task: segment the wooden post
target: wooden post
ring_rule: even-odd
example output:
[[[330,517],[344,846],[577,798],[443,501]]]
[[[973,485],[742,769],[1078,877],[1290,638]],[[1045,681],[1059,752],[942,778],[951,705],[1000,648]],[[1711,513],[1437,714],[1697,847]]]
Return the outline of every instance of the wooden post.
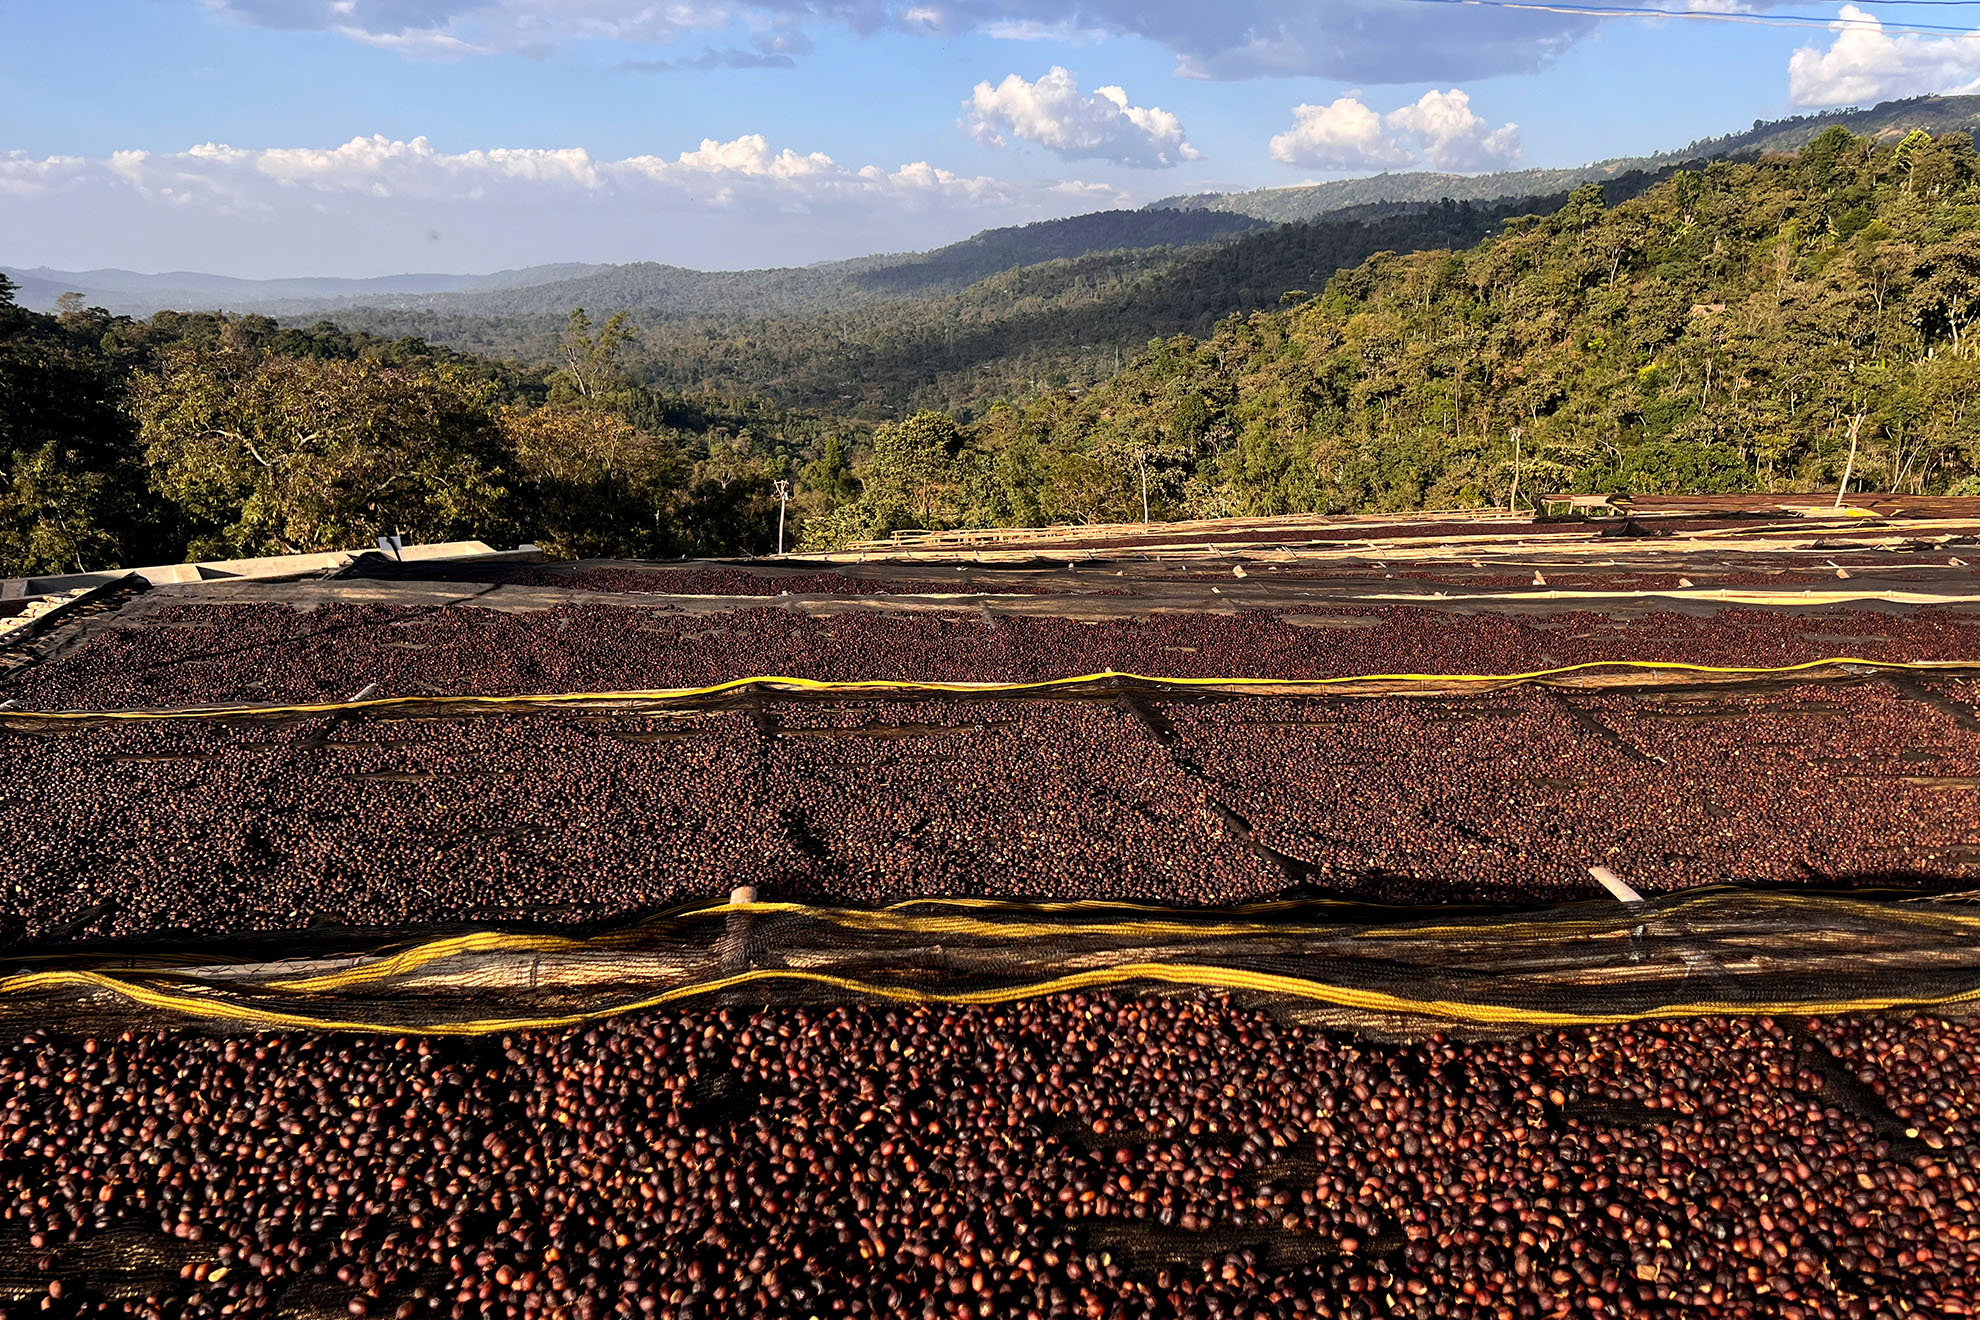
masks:
[[[1860,428],[1865,418],[1865,412],[1860,410],[1852,417],[1849,427],[1850,448],[1845,469],[1833,508],[1842,509],[1849,482],[1852,478],[1854,461],[1857,455]]]
[[[750,937],[753,922],[750,913],[732,911],[725,917],[724,934],[718,945],[720,966],[723,974],[733,974],[748,970],[753,962]],[[745,885],[734,888],[729,899],[730,905],[746,907],[759,901],[757,887]]]
[[[1516,506],[1520,477],[1521,447],[1522,428],[1514,427],[1511,431],[1514,447],[1513,465],[1514,469],[1512,485],[1508,507],[1509,511],[1516,512]]]

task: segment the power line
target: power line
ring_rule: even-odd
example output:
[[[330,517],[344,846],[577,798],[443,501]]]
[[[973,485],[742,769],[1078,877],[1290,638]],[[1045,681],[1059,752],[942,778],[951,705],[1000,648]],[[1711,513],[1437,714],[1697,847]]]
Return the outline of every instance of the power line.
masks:
[[[1633,6],[1548,3],[1541,0],[1411,0],[1416,3],[1475,6],[1593,18],[1663,18],[1803,29],[1870,30],[1887,33],[1969,39],[1980,38],[1980,30],[1952,25],[1913,23],[1886,23],[1871,17],[1773,15]],[[1903,0],[1909,4],[1980,5],[1980,0]]]

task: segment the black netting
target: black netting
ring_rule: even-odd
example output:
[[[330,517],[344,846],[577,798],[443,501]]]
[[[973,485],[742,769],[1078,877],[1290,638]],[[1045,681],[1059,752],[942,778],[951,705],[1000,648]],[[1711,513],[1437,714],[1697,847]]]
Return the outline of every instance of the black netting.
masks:
[[[1636,905],[1580,904],[1516,915],[1417,913],[1297,900],[1212,911],[1078,904],[923,902],[876,910],[754,902],[691,908],[590,937],[485,931],[398,944],[317,936],[318,949],[275,960],[186,947],[173,952],[73,954],[0,982],[0,1010],[37,1017],[72,1007],[113,1018],[119,1010],[244,1025],[482,1034],[577,1023],[714,995],[751,1002],[1006,1002],[1095,987],[1217,990],[1272,1007],[1278,1016],[1370,1025],[1450,1024],[1475,1029],[1589,1025],[1646,1018],[1750,1014],[1827,1014],[1913,1007],[1958,1011],[1980,996],[1980,916],[1948,903],[1882,903],[1841,896],[1754,893],[1727,888]]]

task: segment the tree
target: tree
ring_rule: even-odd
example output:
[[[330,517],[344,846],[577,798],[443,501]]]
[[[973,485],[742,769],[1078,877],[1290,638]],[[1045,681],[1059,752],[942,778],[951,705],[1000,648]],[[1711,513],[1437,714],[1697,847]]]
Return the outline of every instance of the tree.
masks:
[[[114,487],[114,473],[71,466],[56,445],[11,455],[0,494],[0,572],[74,572],[115,567],[125,556],[118,518],[104,516],[107,509],[122,513],[125,502]]]
[[[849,501],[859,493],[859,484],[855,478],[841,437],[834,433],[827,436],[819,458],[804,469],[803,480],[805,487],[822,495],[829,507]]]
[[[583,401],[596,402],[624,383],[621,368],[624,348],[637,337],[627,312],[616,311],[594,334],[590,318],[583,307],[572,309],[559,344],[559,356],[563,365],[562,382]]]
[[[570,558],[602,556],[655,557],[680,553],[681,494],[689,479],[689,463],[673,440],[646,432],[619,417],[596,409],[552,405],[533,409],[512,407],[499,414],[500,432],[513,455],[519,485],[517,518],[533,539],[552,556]]]
[[[218,351],[174,349],[158,372],[139,377],[135,408],[155,488],[176,503],[193,526],[189,550],[197,557],[306,552],[367,545],[381,535],[400,532],[409,540],[506,539],[513,535],[512,491],[502,439],[485,390],[450,374],[415,372],[360,363],[283,358],[224,348]]]
[[[16,306],[13,283],[0,275],[0,575],[106,569],[169,553],[167,520],[146,497],[144,471],[133,425],[124,408],[122,370],[103,350],[93,322],[75,327]]]
[[[1911,300],[1926,338],[1947,338],[1956,357],[1964,352],[1966,332],[1980,316],[1980,231],[1970,230],[1923,250],[1917,264]]]
[[[1607,212],[1604,190],[1600,184],[1591,183],[1578,186],[1571,194],[1566,205],[1557,215],[1557,222],[1563,230],[1584,231],[1598,224]]]
[[[962,445],[962,432],[954,420],[944,413],[923,410],[895,426],[883,426],[875,433],[873,459],[862,487],[879,512],[881,522],[893,522],[895,526],[932,526],[936,524],[938,498],[952,461]]]

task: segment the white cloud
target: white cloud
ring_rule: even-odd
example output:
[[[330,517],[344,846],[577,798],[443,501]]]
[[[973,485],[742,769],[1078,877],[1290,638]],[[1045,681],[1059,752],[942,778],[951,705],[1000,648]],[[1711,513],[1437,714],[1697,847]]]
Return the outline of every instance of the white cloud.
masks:
[[[1179,72],[1194,77],[1324,76],[1365,82],[1460,81],[1542,67],[1598,25],[1593,17],[1491,8],[1397,3],[1392,0],[968,0],[558,0],[198,0],[213,12],[264,26],[327,31],[423,57],[449,58],[496,51],[541,52],[571,41],[617,41],[660,46],[722,30],[831,25],[863,34],[884,30],[943,35],[974,32],[1019,39],[1059,32],[1139,36],[1173,52]]]
[[[776,149],[759,134],[675,153],[602,160],[581,148],[441,151],[425,138],[359,137],[333,148],[242,149],[207,143],[176,153],[121,151],[104,158],[0,154],[0,194],[8,197],[9,260],[55,266],[194,267],[237,274],[293,274],[302,252],[322,273],[361,274],[423,269],[481,270],[551,261],[651,260],[707,267],[761,266],[931,246],[986,228],[1122,205],[1130,199],[1113,188],[1075,180],[1017,181],[961,174],[920,161],[891,168],[844,164],[823,153]],[[429,235],[449,236],[437,249]]]
[[[823,153],[798,154],[787,148],[773,154],[761,134],[749,134],[725,143],[705,138],[696,151],[681,153],[675,163],[679,168],[711,175],[730,173],[756,178],[793,180],[809,176],[831,175],[838,167],[831,157]],[[664,176],[671,167],[650,157],[640,158],[644,170]]]
[[[966,107],[965,123],[974,137],[989,145],[1002,146],[1012,137],[1039,144],[1067,159],[1100,159],[1143,168],[1169,167],[1200,156],[1186,141],[1184,127],[1175,115],[1159,108],[1131,106],[1124,90],[1116,85],[1097,88],[1091,96],[1080,94],[1074,74],[1057,65],[1032,83],[1013,73],[997,84],[978,82]]]
[[[69,185],[79,171],[90,164],[85,158],[72,156],[54,156],[36,159],[19,152],[0,155],[0,193],[24,196],[37,195],[61,189]],[[129,168],[129,157],[134,154],[121,152],[102,164],[110,171]]]
[[[435,150],[424,136],[403,142],[378,135],[356,138],[336,148],[283,148],[249,151],[211,145],[193,148],[186,156],[220,167],[246,168],[282,184],[304,186],[333,191],[376,191],[381,188],[401,196],[449,197],[462,188],[513,180],[537,183],[563,183],[585,188],[596,188],[602,180],[597,165],[584,149],[499,149],[450,154]]]
[[[1827,51],[1809,46],[1796,50],[1789,62],[1790,92],[1794,104],[1813,107],[1865,103],[1917,95],[1980,90],[1980,35],[1932,37],[1913,34],[1889,35],[1874,15],[1853,5],[1844,5],[1832,27],[1836,34]]]
[[[1509,123],[1494,129],[1471,108],[1469,94],[1459,89],[1428,92],[1416,102],[1380,116],[1353,93],[1325,106],[1301,105],[1294,108],[1294,127],[1272,138],[1268,147],[1274,159],[1286,164],[1323,171],[1380,170],[1423,166],[1457,172],[1501,168],[1516,161],[1520,153],[1517,125]]]
[[[1446,92],[1429,91],[1417,102],[1385,115],[1385,124],[1408,140],[1413,140],[1423,162],[1441,170],[1459,171],[1498,167],[1517,159],[1520,152],[1517,125],[1508,123],[1495,130],[1471,108],[1469,94],[1457,89]]]
[[[1287,164],[1322,170],[1370,169],[1409,165],[1413,159],[1383,126],[1381,117],[1362,102],[1357,94],[1343,97],[1326,106],[1304,104],[1294,107],[1295,123],[1291,129],[1272,138],[1268,147],[1273,158]]]

